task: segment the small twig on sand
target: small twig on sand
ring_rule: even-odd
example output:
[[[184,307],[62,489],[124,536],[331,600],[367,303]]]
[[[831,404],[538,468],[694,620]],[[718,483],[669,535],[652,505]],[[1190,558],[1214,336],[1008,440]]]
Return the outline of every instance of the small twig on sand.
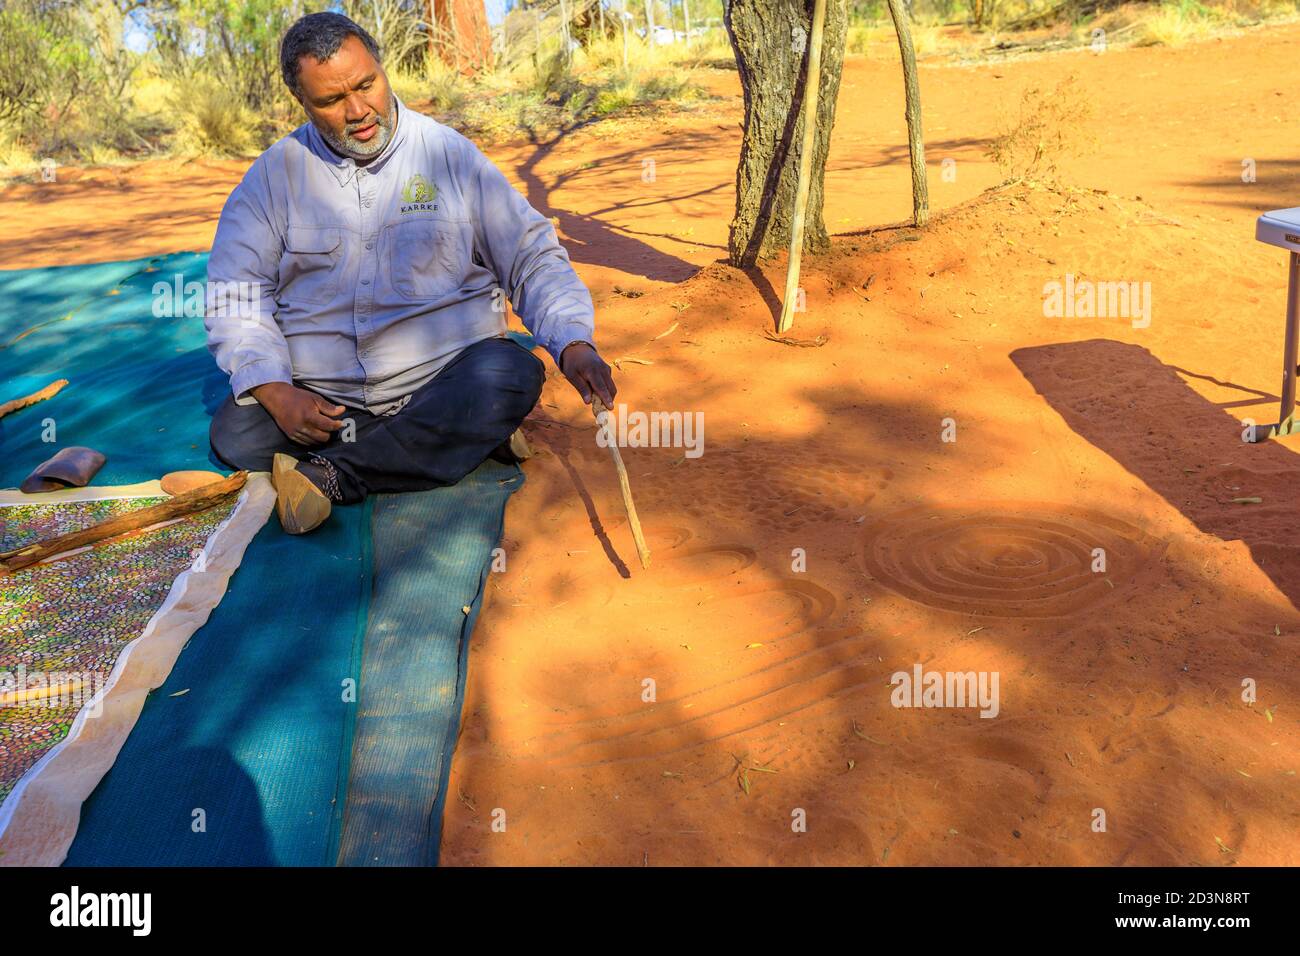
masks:
[[[765,330],[765,337],[769,340],[781,344],[794,347],[811,348],[821,347],[828,342],[828,337],[820,334],[814,339],[810,340],[804,339],[799,339],[788,336],[779,336],[771,332],[771,330]]]

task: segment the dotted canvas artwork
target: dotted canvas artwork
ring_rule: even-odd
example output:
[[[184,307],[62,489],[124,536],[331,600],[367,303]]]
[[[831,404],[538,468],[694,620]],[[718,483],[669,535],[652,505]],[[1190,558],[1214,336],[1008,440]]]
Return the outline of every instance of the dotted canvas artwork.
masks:
[[[89,703],[90,692],[104,685],[124,649],[139,636],[164,602],[176,578],[194,565],[211,535],[237,506],[233,500],[162,527],[134,532],[96,544],[87,550],[0,576],[0,744],[0,803],[4,802],[23,775],[68,734],[79,711]],[[9,551],[167,500],[162,496],[0,506],[0,551]],[[55,687],[45,699],[33,700],[30,693],[44,682]]]

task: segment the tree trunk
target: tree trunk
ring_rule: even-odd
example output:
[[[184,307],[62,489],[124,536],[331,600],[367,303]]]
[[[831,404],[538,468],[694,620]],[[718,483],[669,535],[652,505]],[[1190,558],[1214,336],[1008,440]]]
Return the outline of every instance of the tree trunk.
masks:
[[[428,0],[427,4],[428,16],[427,18],[428,30],[427,53],[430,64],[436,55],[436,45],[435,38],[436,22],[435,0]]]
[[[653,35],[655,26],[653,7],[653,0],[645,0],[645,10],[647,25],[647,29],[646,40],[648,44],[654,44],[654,39]]]
[[[729,235],[729,261],[740,268],[754,265],[760,255],[769,256],[788,246],[791,235],[799,160],[802,149],[802,111],[812,17],[813,1],[791,0],[730,0],[724,20],[734,51],[743,88],[745,113],[737,182],[737,204]],[[824,173],[834,119],[845,45],[847,16],[843,0],[829,0],[824,30],[820,89],[803,246],[803,252],[818,253],[828,251],[831,242],[823,220]]]
[[[565,63],[569,62],[571,57],[569,45],[570,43],[570,33],[569,10],[566,4],[566,0],[559,0],[560,20],[560,30],[561,58]]]
[[[468,76],[490,67],[492,62],[491,36],[487,19],[484,0],[444,0],[435,5],[434,19],[438,28],[449,41],[443,44],[440,51],[443,61],[453,66],[460,72]]]
[[[620,20],[622,32],[622,65],[625,75],[628,71],[628,23],[630,16],[627,6],[627,0],[622,0],[620,11]]]
[[[924,226],[929,218],[928,199],[919,86],[914,48],[907,13],[901,8],[902,0],[887,0],[896,30],[905,84],[905,111],[908,130],[913,200],[913,217],[916,227]]]

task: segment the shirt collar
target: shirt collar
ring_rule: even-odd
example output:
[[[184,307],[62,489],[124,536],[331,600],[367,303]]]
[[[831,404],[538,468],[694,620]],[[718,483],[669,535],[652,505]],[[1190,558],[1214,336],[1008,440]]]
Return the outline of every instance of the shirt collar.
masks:
[[[373,173],[378,172],[391,158],[404,140],[409,123],[404,117],[408,110],[394,94],[394,113],[397,131],[378,156],[362,167],[358,167],[352,158],[339,155],[325,141],[313,123],[308,122],[308,134],[312,144],[313,151],[325,164],[338,181],[340,186],[346,186],[356,174],[359,168],[365,169]]]

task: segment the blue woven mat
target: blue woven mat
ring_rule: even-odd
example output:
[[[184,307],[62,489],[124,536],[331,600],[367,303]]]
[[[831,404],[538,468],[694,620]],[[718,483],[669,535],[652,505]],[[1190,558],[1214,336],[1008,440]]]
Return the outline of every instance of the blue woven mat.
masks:
[[[285,536],[274,517],[252,541],[223,601],[188,644],[164,686],[152,693],[114,766],[84,805],[81,826],[66,862],[71,865],[255,865],[424,864],[436,862],[446,777],[463,699],[467,642],[480,606],[492,549],[500,538],[505,502],[524,479],[519,468],[489,461],[452,489],[374,497],[362,505],[336,509],[328,525],[304,537]],[[0,401],[26,395],[61,377],[70,384],[54,398],[0,420],[0,484],[13,487],[61,446],[84,443],[108,455],[94,484],[128,484],[189,467],[227,470],[211,457],[206,436],[211,415],[229,388],[204,346],[203,318],[170,291],[206,279],[206,254],[184,253],[129,262],[0,272]]]

